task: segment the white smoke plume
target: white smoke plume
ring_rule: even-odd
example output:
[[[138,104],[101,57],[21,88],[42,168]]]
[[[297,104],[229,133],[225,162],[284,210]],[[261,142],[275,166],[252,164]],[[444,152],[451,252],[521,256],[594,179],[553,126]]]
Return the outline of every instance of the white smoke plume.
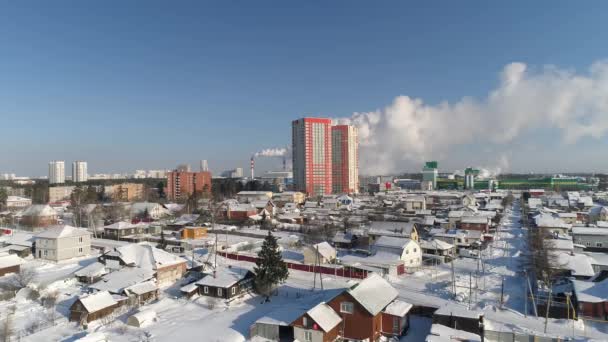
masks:
[[[600,138],[608,132],[608,60],[592,64],[587,73],[581,74],[551,66],[547,66],[536,72],[528,71],[525,63],[512,63],[505,66],[500,75],[500,84],[483,99],[464,97],[456,103],[443,102],[435,105],[425,104],[421,99],[399,96],[388,107],[371,112],[355,113],[349,118],[339,118],[334,121],[356,125],[359,129],[360,150],[362,173],[371,174],[383,174],[401,171],[407,166],[418,165],[425,160],[439,159],[455,146],[474,142],[481,144],[485,143],[504,144],[512,141],[526,131],[541,127],[556,128],[561,131],[562,142],[573,143],[585,136]]]
[[[288,152],[288,149],[284,148],[268,148],[270,149],[265,149],[254,154],[254,157],[280,157],[287,156]]]

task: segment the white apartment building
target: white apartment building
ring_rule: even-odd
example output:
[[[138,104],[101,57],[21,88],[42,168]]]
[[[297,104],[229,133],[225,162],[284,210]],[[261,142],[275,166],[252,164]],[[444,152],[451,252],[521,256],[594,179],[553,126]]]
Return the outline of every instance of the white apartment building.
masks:
[[[85,161],[74,161],[72,164],[72,181],[75,182],[86,182],[88,177],[87,170],[87,162]]]
[[[91,242],[90,233],[85,229],[65,225],[48,229],[35,237],[35,257],[42,259],[54,261],[58,261],[81,257],[90,255],[91,249]]]
[[[63,161],[52,161],[50,162],[49,163],[49,184],[60,184],[65,183],[65,162]]]

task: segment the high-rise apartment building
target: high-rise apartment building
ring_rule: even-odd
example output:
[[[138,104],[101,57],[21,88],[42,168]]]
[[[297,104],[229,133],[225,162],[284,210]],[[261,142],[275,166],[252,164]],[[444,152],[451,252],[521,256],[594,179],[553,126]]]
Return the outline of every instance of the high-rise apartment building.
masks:
[[[86,182],[88,177],[87,170],[87,162],[85,161],[74,161],[72,164],[72,181],[75,182]]]
[[[186,199],[195,192],[205,193],[211,193],[211,172],[196,172],[182,171],[178,169],[167,173],[167,181],[166,196],[171,200]]]
[[[292,132],[293,172],[295,189],[306,193],[311,196],[328,194],[332,194],[332,146],[331,119],[325,118],[302,118],[292,122]]]
[[[207,160],[201,160],[200,163],[200,171],[205,172],[209,171],[208,164]]]
[[[358,169],[358,131],[356,127],[349,125],[336,125],[331,128],[332,136],[332,187],[333,193],[358,193],[359,188],[358,184],[359,180]]]
[[[60,184],[65,183],[65,162],[63,161],[52,161],[50,162],[49,163],[49,184]]]

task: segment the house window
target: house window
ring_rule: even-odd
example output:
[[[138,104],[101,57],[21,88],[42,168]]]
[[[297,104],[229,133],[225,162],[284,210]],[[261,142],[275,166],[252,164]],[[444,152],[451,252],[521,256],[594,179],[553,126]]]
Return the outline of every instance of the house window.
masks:
[[[354,306],[352,302],[341,302],[340,307],[340,311],[341,313],[345,313],[352,314],[354,311]]]
[[[217,290],[217,294],[218,296],[222,296],[223,294],[222,288],[218,288]]]
[[[44,252],[44,256],[47,256],[48,255],[48,251],[46,249]]]
[[[79,253],[83,253],[83,249],[81,248],[79,248]]]
[[[234,287],[232,287],[231,290],[231,294],[234,295],[236,294],[236,288],[237,290],[236,286]]]
[[[303,326],[306,328],[310,327],[309,323],[310,324],[308,317],[304,316],[306,317],[303,317]]]
[[[414,248],[413,252],[415,252],[413,253],[417,252],[417,248]]]
[[[400,321],[398,317],[393,317],[393,331],[395,334],[399,334],[401,332],[400,329]]]
[[[203,289],[204,294],[208,294],[209,293],[209,289],[208,286],[204,286]]]
[[[312,341],[312,332],[310,331],[305,331],[304,334],[305,341]]]
[[[596,247],[600,247],[599,248],[603,247],[603,243],[599,242],[596,242]]]

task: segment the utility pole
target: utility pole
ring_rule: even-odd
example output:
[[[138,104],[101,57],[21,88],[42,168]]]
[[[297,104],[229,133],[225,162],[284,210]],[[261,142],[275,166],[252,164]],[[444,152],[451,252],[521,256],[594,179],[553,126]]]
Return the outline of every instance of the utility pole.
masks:
[[[500,305],[501,309],[503,307],[504,299],[504,277],[502,277],[501,286],[501,292]]]
[[[469,272],[469,300],[468,309],[471,310],[471,306],[472,290],[472,272]]]

